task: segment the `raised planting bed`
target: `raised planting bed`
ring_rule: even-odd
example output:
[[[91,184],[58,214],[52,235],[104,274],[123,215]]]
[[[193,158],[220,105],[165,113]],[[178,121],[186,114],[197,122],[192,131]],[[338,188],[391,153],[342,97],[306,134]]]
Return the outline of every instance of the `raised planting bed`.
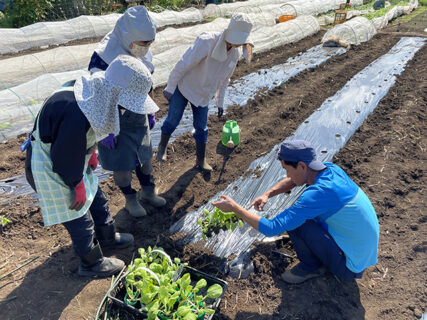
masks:
[[[110,290],[108,296],[112,303],[110,316],[115,313],[119,319],[155,319],[165,320],[172,319],[195,320],[211,320],[223,296],[228,284],[224,281],[183,264],[177,257],[173,260],[160,249],[149,249],[139,249],[141,258],[134,259],[128,270]]]

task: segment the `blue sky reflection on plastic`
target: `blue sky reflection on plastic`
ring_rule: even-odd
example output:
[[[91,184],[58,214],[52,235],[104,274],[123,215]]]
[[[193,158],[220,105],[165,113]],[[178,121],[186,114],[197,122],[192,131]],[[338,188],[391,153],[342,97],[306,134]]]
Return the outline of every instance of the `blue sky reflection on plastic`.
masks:
[[[284,140],[302,139],[310,141],[314,146],[320,160],[325,161],[330,161],[340,148],[344,147],[349,139],[395,83],[396,77],[403,71],[406,64],[425,43],[425,38],[402,38],[389,52],[376,60],[356,75],[340,90],[333,96],[329,98],[308,118],[300,125],[293,135]],[[278,145],[276,145],[270,153],[252,162],[248,169],[249,173],[258,170],[263,171],[259,177],[252,174],[244,175],[232,183],[223,191],[216,195],[197,211],[190,212],[181,219],[170,228],[171,233],[180,232],[189,234],[185,240],[189,242],[201,241],[200,228],[196,222],[204,208],[211,210],[212,206],[209,201],[217,199],[220,194],[229,195],[246,209],[254,198],[262,194],[286,175],[277,158]],[[255,240],[261,240],[264,236],[246,224],[243,229],[237,228],[234,232],[222,231],[207,240],[206,246],[211,248],[217,256],[226,257],[233,253],[237,254],[247,250]],[[263,216],[271,219],[293,203],[303,191],[302,187],[294,188],[289,196],[282,195],[271,198],[264,208]]]
[[[294,57],[290,58],[283,64],[275,66],[269,69],[262,69],[234,81],[232,85],[227,88],[224,104],[224,109],[235,104],[244,106],[248,100],[254,98],[257,92],[263,88],[270,90],[282,84],[305,69],[313,68],[325,62],[331,57],[346,52],[341,48],[323,48],[320,44]],[[27,185],[24,177],[20,176],[7,179],[0,182],[0,195],[8,195],[13,197],[32,193],[32,189]],[[184,114],[183,119],[174,134],[172,140],[178,136],[193,129],[192,122],[192,113],[188,107]],[[157,148],[160,139],[161,131],[160,129],[164,118],[156,124],[154,129],[151,133],[153,143],[153,147]],[[214,106],[215,101],[211,101],[209,113],[214,114],[217,110]],[[108,174],[100,177],[100,181],[108,177]],[[10,130],[18,130],[15,122],[15,126],[10,128]],[[102,173],[98,169],[96,172],[98,176]],[[7,200],[0,198],[0,203]],[[28,127],[28,121],[24,123]]]

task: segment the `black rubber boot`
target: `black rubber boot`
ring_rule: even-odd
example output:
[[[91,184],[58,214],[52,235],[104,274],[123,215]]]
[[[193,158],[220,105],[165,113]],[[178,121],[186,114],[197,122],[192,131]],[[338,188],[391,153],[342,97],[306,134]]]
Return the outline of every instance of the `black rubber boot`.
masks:
[[[94,248],[88,253],[84,256],[80,257],[81,259],[81,263],[78,270],[78,274],[81,276],[102,278],[105,277],[109,277],[119,272],[124,268],[125,264],[123,261],[115,258],[104,257],[100,246],[98,242],[94,240],[95,244]]]
[[[205,157],[206,143],[204,143],[196,142],[196,155],[197,159],[196,162],[196,166],[197,166],[203,170],[207,171],[211,171],[213,170],[211,166],[207,163]]]
[[[166,204],[166,200],[162,197],[156,195],[155,190],[155,184],[152,184],[143,186],[139,194],[140,198],[140,199],[148,201],[152,206],[157,207],[162,207]]]
[[[158,148],[157,155],[156,157],[158,161],[166,161],[167,159],[167,155],[166,151],[167,145],[171,136],[170,135],[162,134],[161,135],[161,139]]]
[[[134,238],[132,234],[128,233],[121,233],[115,232],[115,227],[113,223],[103,226],[95,226],[95,230],[96,238],[100,243],[101,247],[106,248],[115,248],[120,249],[125,248],[133,244]]]

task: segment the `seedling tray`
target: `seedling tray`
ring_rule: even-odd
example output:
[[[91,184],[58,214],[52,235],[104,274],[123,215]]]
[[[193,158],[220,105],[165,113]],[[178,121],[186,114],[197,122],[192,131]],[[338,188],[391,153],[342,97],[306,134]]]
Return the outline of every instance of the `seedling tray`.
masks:
[[[116,286],[111,288],[107,295],[112,302],[114,307],[136,316],[137,319],[144,319],[148,318],[147,314],[145,311],[125,303],[124,300],[126,293],[126,289],[125,285],[126,277],[127,273],[121,277]],[[217,284],[222,287],[223,291],[220,297],[214,300],[207,298],[206,302],[209,308],[216,310],[219,305],[222,298],[228,286],[227,282],[223,280],[200,271],[191,267],[185,267],[181,274],[189,273],[191,278],[191,285],[195,285],[199,280],[203,278],[207,281],[207,286],[199,291],[204,294],[211,285]],[[201,319],[206,320],[211,320],[214,315],[206,315]]]

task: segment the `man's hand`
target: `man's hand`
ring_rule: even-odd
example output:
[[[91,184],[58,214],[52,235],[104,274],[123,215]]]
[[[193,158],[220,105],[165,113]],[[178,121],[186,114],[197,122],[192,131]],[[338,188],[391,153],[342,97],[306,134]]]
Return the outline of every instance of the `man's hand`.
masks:
[[[94,150],[88,162],[87,172],[88,174],[92,171],[96,170],[96,169],[98,165],[98,159],[96,154],[96,150],[95,152]]]
[[[264,204],[265,205],[268,201],[269,199],[267,195],[262,195],[258,197],[250,204],[248,210],[254,206],[255,210],[259,211],[263,211]]]
[[[163,94],[165,98],[166,98],[169,102],[173,94],[167,91],[163,91]]]
[[[107,136],[107,137],[100,141],[102,145],[103,145],[108,149],[115,149],[117,142],[117,138],[112,133]]]
[[[221,118],[223,116],[224,110],[222,107],[218,107],[218,114],[217,112],[218,118]]]
[[[211,202],[213,206],[214,206],[220,209],[221,211],[226,212],[235,212],[236,207],[238,207],[238,205],[233,199],[228,196],[223,195],[219,195],[222,200],[214,202]]]
[[[86,191],[84,183],[82,178],[82,181],[75,187],[73,191],[74,199],[69,209],[79,211],[84,205],[86,201]]]

